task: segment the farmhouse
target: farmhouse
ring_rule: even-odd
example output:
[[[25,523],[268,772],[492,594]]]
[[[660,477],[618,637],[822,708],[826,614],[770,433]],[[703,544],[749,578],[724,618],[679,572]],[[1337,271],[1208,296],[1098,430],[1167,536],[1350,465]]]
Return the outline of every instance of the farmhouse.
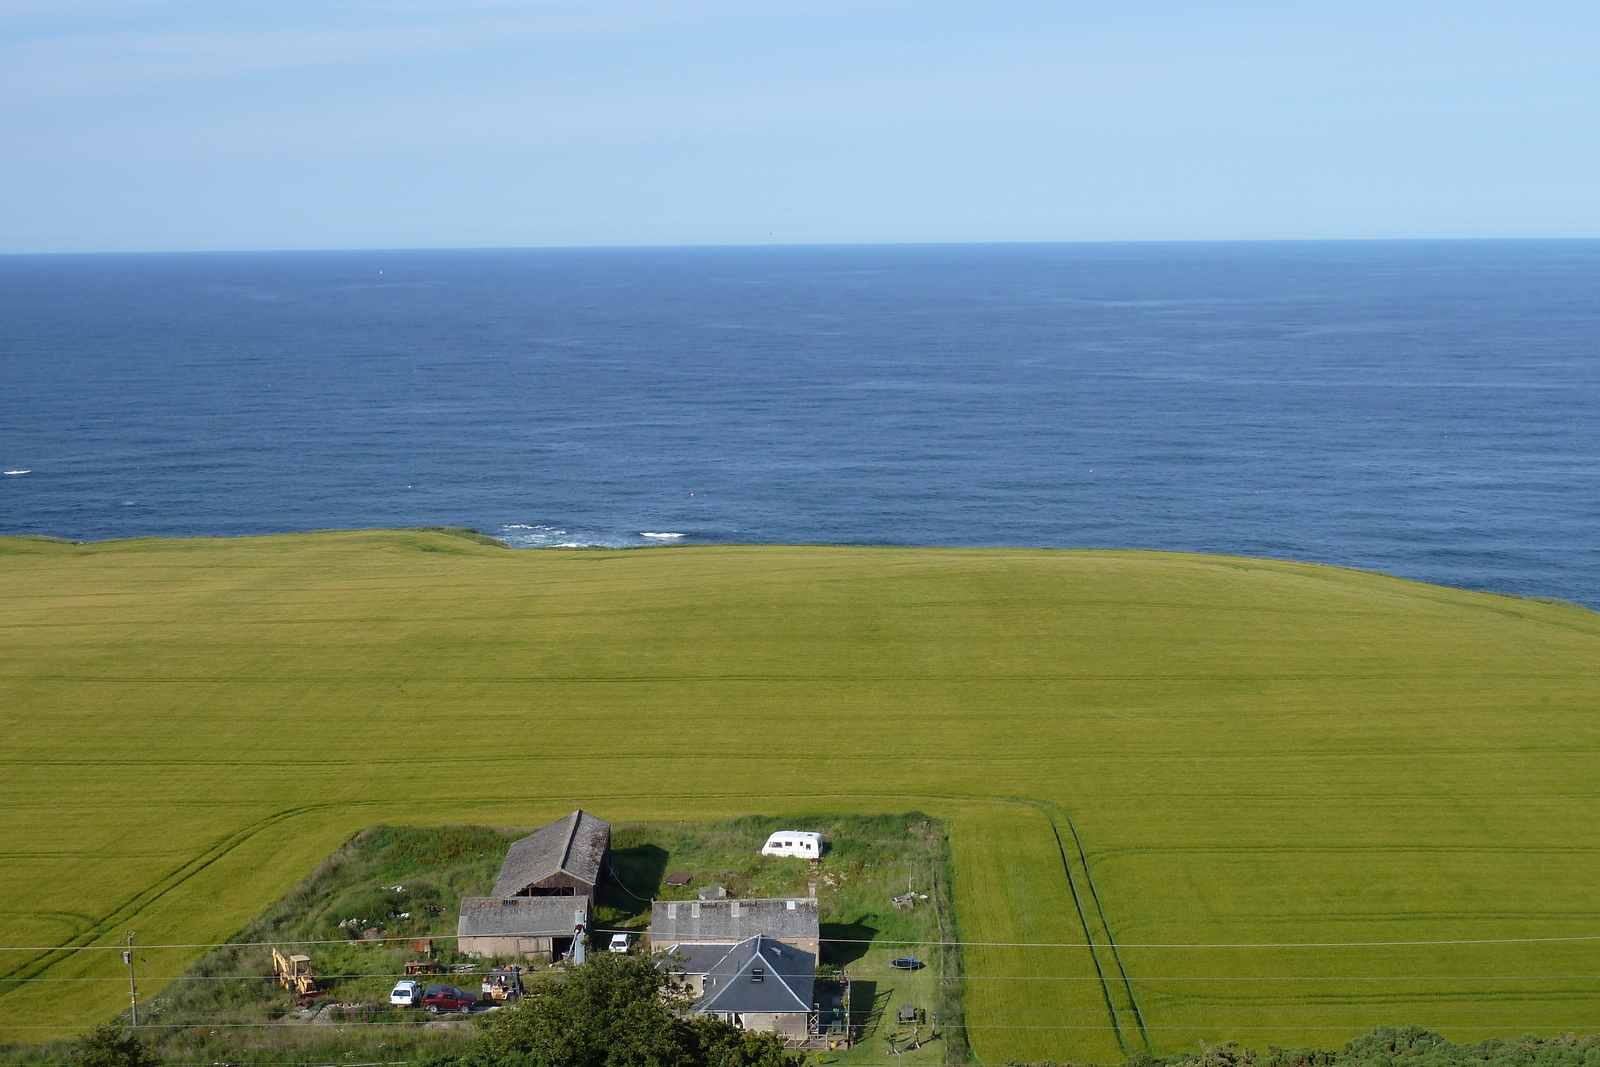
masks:
[[[712,899],[692,901],[658,901],[653,904],[649,935],[652,949],[667,953],[667,965],[695,997],[691,1011],[723,1018],[745,1029],[776,1031],[801,1041],[815,1028],[812,999],[820,930],[817,898]]]
[[[463,898],[458,926],[458,951],[477,956],[557,958],[571,950],[575,930],[588,927],[596,887],[609,862],[610,823],[579,810],[511,844],[490,896]]]
[[[581,810],[577,811],[513,843],[509,848],[491,895],[497,897],[584,896],[592,902],[599,879],[609,864],[611,824]]]
[[[682,944],[712,944],[733,945],[759,935],[780,941],[816,956],[819,944],[819,919],[818,900],[814,897],[759,899],[718,899],[687,901],[657,901],[653,903],[649,936],[652,947],[659,950]]]
[[[590,918],[590,901],[588,897],[516,896],[512,897],[463,898],[458,926],[458,950],[465,954],[483,957],[514,957],[554,960],[570,952],[577,928],[587,929]]]
[[[691,1013],[719,1018],[747,1030],[777,1032],[790,1041],[803,1041],[816,1030],[816,1014],[813,1007],[816,955],[762,934],[723,949],[722,956],[704,975],[701,994],[691,1007]]]

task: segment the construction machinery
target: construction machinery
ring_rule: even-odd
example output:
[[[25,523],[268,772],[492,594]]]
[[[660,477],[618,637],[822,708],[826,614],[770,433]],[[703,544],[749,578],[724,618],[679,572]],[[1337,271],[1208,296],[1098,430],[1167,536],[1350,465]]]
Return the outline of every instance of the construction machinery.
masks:
[[[310,957],[305,955],[284,955],[276,949],[272,949],[273,976],[283,988],[303,998],[314,996],[318,991],[315,975],[309,967]]]

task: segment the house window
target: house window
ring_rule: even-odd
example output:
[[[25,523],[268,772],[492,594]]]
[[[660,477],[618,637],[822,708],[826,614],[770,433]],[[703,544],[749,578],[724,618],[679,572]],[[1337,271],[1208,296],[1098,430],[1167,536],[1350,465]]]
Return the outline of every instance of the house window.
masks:
[[[760,983],[764,981],[764,968],[756,967],[751,969],[751,979],[752,983]]]

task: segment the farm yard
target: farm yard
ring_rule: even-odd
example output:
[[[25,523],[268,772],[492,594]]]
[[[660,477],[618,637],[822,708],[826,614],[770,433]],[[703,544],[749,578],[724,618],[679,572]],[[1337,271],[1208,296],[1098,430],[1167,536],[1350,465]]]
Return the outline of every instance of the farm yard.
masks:
[[[237,944],[214,949],[142,1007],[147,1035],[163,1055],[179,1062],[282,1062],[285,1057],[322,1060],[361,1055],[379,1042],[394,1056],[456,1049],[473,1031],[458,1020],[428,1017],[420,1008],[391,1006],[389,992],[410,965],[421,983],[447,983],[475,993],[494,966],[516,963],[527,983],[554,979],[560,969],[518,958],[476,959],[454,951],[454,938],[427,936],[450,925],[464,897],[487,893],[507,849],[523,832],[468,826],[433,828],[381,826],[360,832],[238,934]],[[935,941],[950,907],[942,830],[923,815],[801,816],[778,818],[753,816],[709,822],[634,824],[617,827],[611,858],[619,876],[602,881],[596,918],[626,925],[595,925],[595,950],[603,950],[611,929],[642,928],[651,915],[629,891],[690,901],[703,886],[722,886],[742,896],[806,896],[814,882],[820,889],[823,937],[841,939],[823,948],[823,975],[857,975],[852,1009],[859,1046],[829,1055],[830,1062],[876,1061],[891,1039],[904,1050],[917,1026],[898,1024],[899,1005],[914,1002],[921,1010],[921,1048],[901,1053],[907,1063],[961,1062],[965,1054],[964,1031],[927,1023],[932,1017],[959,1023],[957,956],[937,950],[923,953],[930,965],[912,973],[894,969],[888,961],[904,954],[904,941]],[[825,827],[830,847],[820,865],[759,855],[755,849],[773,827],[793,823]],[[301,998],[271,979],[273,947],[305,954],[317,993]],[[911,880],[933,892],[908,910],[891,903]],[[46,1048],[6,1057],[11,1062],[47,1061],[62,1050]],[[691,875],[689,882],[673,887],[662,882],[666,863]]]
[[[918,813],[855,816],[813,813],[779,817],[753,816],[714,821],[617,825],[613,837],[614,859],[622,884],[640,890],[637,896],[613,889],[597,912],[597,921],[638,927],[650,918],[639,897],[652,895],[662,901],[693,901],[702,889],[722,886],[730,897],[806,896],[815,884],[820,905],[822,943],[819,977],[847,976],[851,981],[851,1014],[860,1038],[854,1047],[829,1054],[830,1063],[881,1063],[892,1040],[906,1065],[963,1061],[967,1054],[959,998],[960,953],[934,943],[954,939],[946,834],[938,822]],[[827,846],[820,863],[759,856],[754,847],[775,830],[791,825],[821,831]],[[900,1023],[899,1010],[909,1004],[921,1010],[916,1022]],[[895,968],[892,959],[914,957],[924,965],[912,971]],[[920,898],[898,908],[893,900],[911,890]],[[671,874],[680,876],[679,885],[666,884]]]
[[[10,816],[0,836],[0,1023],[9,1042],[46,1041],[111,1017],[128,1006],[120,940],[135,930],[142,998],[156,996],[217,944],[236,937],[360,830],[373,826],[528,825],[584,806],[623,826],[728,820],[752,812],[929,813],[948,831],[967,1032],[976,1059],[1110,1061],[1236,1039],[1252,1046],[1333,1046],[1378,1024],[1422,1023],[1455,1040],[1600,1029],[1594,958],[1600,938],[1600,716],[1600,617],[1579,607],[1467,592],[1308,564],[1141,552],[754,547],[519,553],[444,531],[360,531],[227,540],[135,541],[87,545],[0,538],[0,796]]]

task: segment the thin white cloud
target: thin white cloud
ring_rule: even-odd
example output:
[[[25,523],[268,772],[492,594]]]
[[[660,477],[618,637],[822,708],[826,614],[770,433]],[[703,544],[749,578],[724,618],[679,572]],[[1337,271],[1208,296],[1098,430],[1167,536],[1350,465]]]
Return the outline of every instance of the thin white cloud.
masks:
[[[365,3],[338,10],[339,20],[305,18],[301,27],[282,28],[291,7],[275,9],[278,17],[228,20],[196,19],[200,27],[170,28],[166,19],[150,25],[127,22],[92,31],[77,28],[80,20],[54,20],[52,27],[0,35],[0,93],[12,99],[71,98],[110,92],[134,92],[150,87],[321,67],[353,67],[382,61],[415,59],[597,35],[641,32],[688,20],[715,17],[716,8],[686,10],[662,4],[599,5],[570,0],[540,0],[536,3]],[[169,10],[193,5],[153,3],[142,7]],[[87,3],[76,5],[90,15],[104,6]]]

